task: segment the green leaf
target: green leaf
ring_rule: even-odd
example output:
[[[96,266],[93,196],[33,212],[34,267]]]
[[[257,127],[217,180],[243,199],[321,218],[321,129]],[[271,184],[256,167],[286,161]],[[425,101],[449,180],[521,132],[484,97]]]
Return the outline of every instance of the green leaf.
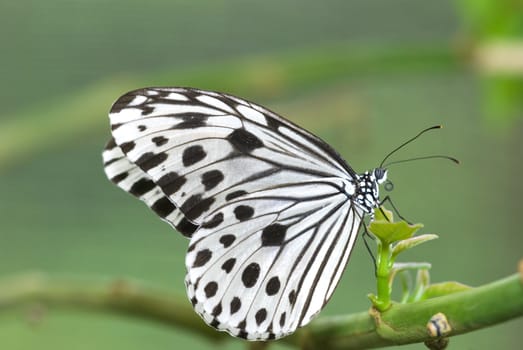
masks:
[[[402,271],[412,270],[429,269],[431,268],[431,264],[427,262],[410,262],[406,263],[394,263],[392,269],[391,268],[391,273],[396,274]]]
[[[401,296],[400,303],[406,303],[408,300],[410,296],[410,286],[412,282],[411,281],[411,275],[406,271],[400,271],[398,274],[400,279],[401,287]],[[392,278],[390,284],[392,285],[393,280]]]
[[[385,207],[381,207],[381,209],[379,208],[374,209],[374,221],[380,221],[393,222],[393,212],[384,208]]]
[[[397,275],[403,276],[402,284],[404,288],[408,289],[409,281],[407,280],[408,276],[405,272],[410,271],[418,271],[418,278],[416,282],[416,285],[420,283],[419,272],[423,270],[427,270],[431,269],[431,264],[427,262],[409,262],[407,263],[393,263],[392,267],[389,272],[388,279],[388,286],[392,287],[393,282]],[[403,290],[403,297],[410,295],[410,291]],[[428,276],[427,279],[428,282]]]
[[[430,275],[428,269],[419,269],[417,272],[416,281],[415,285],[410,297],[407,301],[408,302],[413,302],[421,300],[424,293],[426,289],[430,284]]]
[[[393,247],[391,259],[394,261],[397,255],[404,251],[412,248],[425,242],[438,238],[438,236],[434,234],[424,234],[421,235],[405,239],[399,242]]]
[[[425,289],[423,294],[419,300],[424,300],[438,297],[450,294],[467,290],[473,288],[467,285],[454,281],[449,281],[430,285]]]
[[[389,245],[392,243],[410,238],[414,235],[416,231],[424,226],[421,224],[415,224],[411,225],[404,221],[392,222],[393,217],[391,212],[382,208],[383,211],[389,220],[388,221],[379,208],[375,210],[375,219],[370,224],[368,228],[384,245]]]

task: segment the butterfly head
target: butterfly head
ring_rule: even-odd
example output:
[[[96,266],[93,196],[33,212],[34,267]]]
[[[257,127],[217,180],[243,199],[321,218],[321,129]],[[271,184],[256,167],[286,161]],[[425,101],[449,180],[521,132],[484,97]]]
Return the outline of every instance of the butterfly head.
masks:
[[[375,182],[379,185],[385,182],[387,179],[388,170],[384,168],[378,167],[380,168],[375,168],[372,172],[374,176]]]

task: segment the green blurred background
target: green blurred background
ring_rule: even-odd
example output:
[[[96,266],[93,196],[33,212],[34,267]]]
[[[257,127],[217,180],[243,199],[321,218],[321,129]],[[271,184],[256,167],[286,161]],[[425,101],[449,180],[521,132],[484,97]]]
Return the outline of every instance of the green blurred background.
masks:
[[[0,278],[39,270],[56,277],[95,278],[131,278],[184,294],[184,257],[187,241],[155,217],[143,204],[110,184],[102,173],[101,150],[109,134],[107,112],[112,102],[126,91],[145,86],[191,86],[229,92],[265,105],[317,134],[336,148],[358,172],[375,167],[389,150],[423,128],[441,123],[446,127],[414,143],[397,158],[440,153],[457,156],[463,165],[437,160],[392,166],[389,176],[396,186],[392,196],[405,217],[425,224],[424,232],[440,234],[440,239],[407,253],[405,259],[432,262],[432,281],[456,280],[475,286],[513,273],[522,254],[523,240],[519,219],[523,189],[521,181],[523,74],[521,50],[523,29],[522,2],[505,0],[421,1],[417,0],[257,1],[225,0],[210,1],[64,0],[0,1],[0,101]],[[0,314],[0,349],[171,349],[189,345],[194,349],[245,347],[239,340],[212,345],[198,335],[135,319],[72,310],[47,310],[39,322],[28,322],[28,306]],[[322,315],[356,312],[370,307],[365,294],[374,291],[373,264],[360,239],[339,288]],[[521,319],[451,339],[451,349],[519,349],[523,323]]]

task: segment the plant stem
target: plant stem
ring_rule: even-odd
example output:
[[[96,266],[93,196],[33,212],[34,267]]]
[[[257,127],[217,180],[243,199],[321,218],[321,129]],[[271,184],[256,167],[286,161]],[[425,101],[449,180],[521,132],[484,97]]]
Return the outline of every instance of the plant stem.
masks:
[[[378,253],[376,274],[377,282],[377,298],[374,304],[377,309],[382,312],[386,310],[390,307],[391,299],[391,291],[390,276],[392,264],[390,260],[391,254],[391,248],[390,244],[384,244],[378,240]]]
[[[338,350],[336,349],[360,349],[420,342],[430,339],[427,333],[426,325],[432,316],[439,312],[444,313],[449,321],[452,328],[450,336],[468,332],[512,319],[523,315],[523,272],[483,286],[423,301],[406,304],[392,304],[388,310],[382,313],[374,310],[334,317],[322,317],[288,337],[279,341],[305,349]],[[42,274],[26,274],[17,277],[0,281],[0,314],[17,306],[38,303],[55,307],[61,306],[127,315],[161,323],[175,328],[182,327],[208,339],[213,342],[232,338],[207,326],[193,311],[186,297],[176,293],[146,288],[136,283],[127,281],[96,281],[82,282],[50,278]]]
[[[506,321],[514,318],[523,316],[523,273],[519,273],[483,286],[427,300],[406,304],[393,304],[386,312],[380,313],[374,309],[367,312],[336,317],[325,317],[313,322],[290,337],[282,340],[297,345],[307,344],[303,349],[341,350],[374,348],[379,347],[403,344],[423,342],[434,338],[429,337],[427,331],[427,322],[438,312],[444,313],[449,321],[452,329],[448,336],[458,335]]]

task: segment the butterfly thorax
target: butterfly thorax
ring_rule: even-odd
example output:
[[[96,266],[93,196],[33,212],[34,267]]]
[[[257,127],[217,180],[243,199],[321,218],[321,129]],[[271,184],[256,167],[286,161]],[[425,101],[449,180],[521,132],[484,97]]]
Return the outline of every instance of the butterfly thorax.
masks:
[[[364,172],[363,174],[359,174],[356,183],[356,187],[354,197],[355,202],[363,209],[366,214],[372,215],[374,209],[380,206],[379,191],[379,185],[386,181],[387,177],[387,170],[382,168],[376,168],[372,170]]]

